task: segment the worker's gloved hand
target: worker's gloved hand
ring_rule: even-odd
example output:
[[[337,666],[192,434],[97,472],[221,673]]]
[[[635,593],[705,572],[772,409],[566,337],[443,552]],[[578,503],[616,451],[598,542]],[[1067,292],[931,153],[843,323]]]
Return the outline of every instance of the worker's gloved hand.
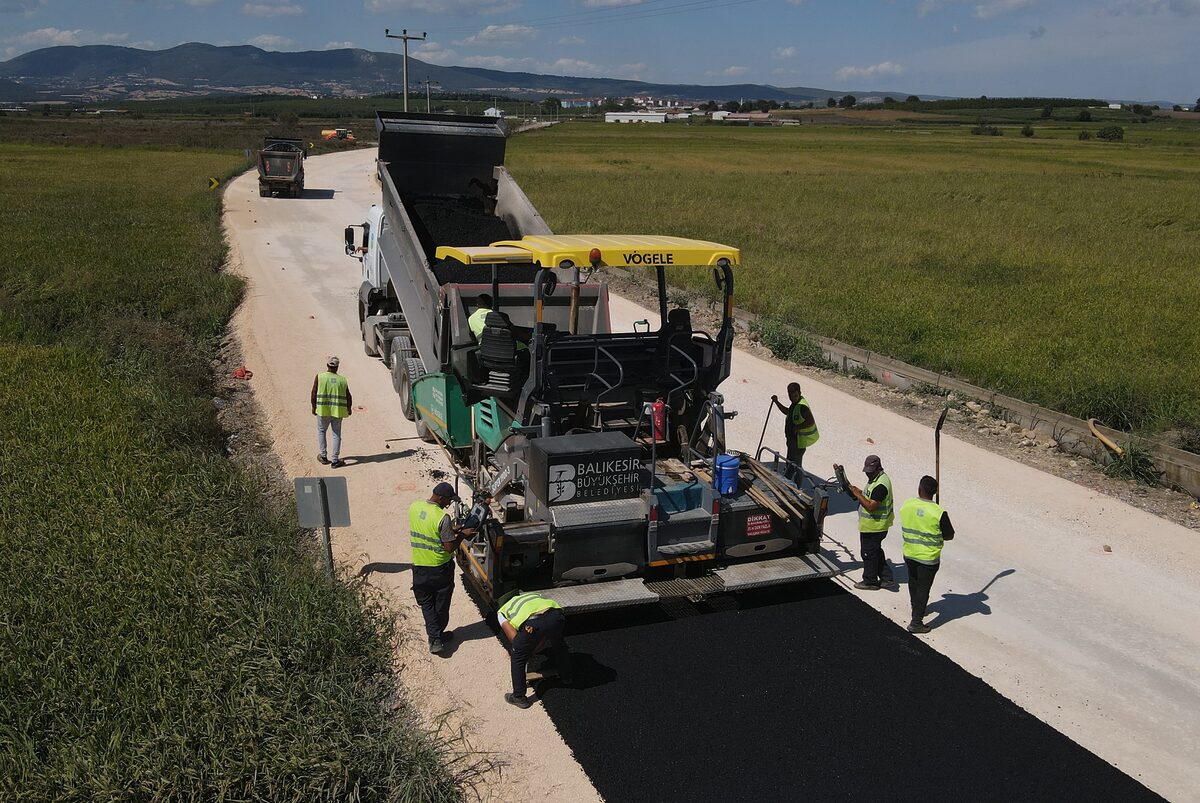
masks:
[[[771,398],[772,401],[777,403],[778,402],[778,398],[777,395],[772,395]]]

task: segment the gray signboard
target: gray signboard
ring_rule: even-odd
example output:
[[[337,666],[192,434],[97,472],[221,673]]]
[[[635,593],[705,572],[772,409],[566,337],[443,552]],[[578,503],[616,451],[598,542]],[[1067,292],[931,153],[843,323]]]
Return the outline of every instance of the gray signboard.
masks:
[[[304,477],[294,479],[297,509],[300,526],[307,528],[332,527],[347,527],[351,524],[346,477]],[[329,518],[325,518],[327,509]]]

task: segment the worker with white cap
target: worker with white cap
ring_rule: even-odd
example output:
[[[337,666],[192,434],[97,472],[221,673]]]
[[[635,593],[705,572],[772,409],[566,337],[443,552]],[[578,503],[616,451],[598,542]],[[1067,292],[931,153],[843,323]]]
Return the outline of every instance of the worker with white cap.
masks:
[[[352,414],[352,398],[346,379],[338,373],[340,362],[338,356],[330,356],[327,360],[327,370],[316,375],[311,390],[311,406],[313,415],[317,417],[318,461],[336,468],[342,467],[345,463],[340,459],[341,437],[341,421]],[[327,451],[327,439],[326,434],[329,429],[333,431],[331,455]]]

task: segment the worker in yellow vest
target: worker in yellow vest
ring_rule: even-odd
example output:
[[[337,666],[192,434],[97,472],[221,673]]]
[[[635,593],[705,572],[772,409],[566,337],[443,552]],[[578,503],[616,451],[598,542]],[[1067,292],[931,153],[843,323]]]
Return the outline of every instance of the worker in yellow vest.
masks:
[[[317,417],[318,461],[322,464],[330,465],[334,468],[340,468],[345,464],[340,458],[342,419],[349,417],[352,413],[352,398],[346,379],[338,373],[340,362],[338,356],[330,356],[327,361],[327,370],[315,375],[310,396],[312,414]],[[332,428],[332,454],[327,453],[327,432]]]
[[[800,485],[804,475],[802,467],[805,451],[819,440],[819,432],[809,404],[803,395],[799,384],[794,382],[789,384],[787,390],[791,406],[785,407],[774,394],[770,399],[785,415],[785,438],[787,443],[785,476]]]
[[[945,510],[933,500],[938,492],[938,483],[934,478],[927,475],[921,478],[919,485],[919,498],[909,498],[900,509],[904,559],[909,573],[909,588],[912,611],[911,621],[907,628],[910,633],[928,633],[931,629],[923,622],[933,581],[940,565],[940,555],[945,541],[953,539],[954,529]]]
[[[519,708],[528,709],[532,703],[527,694],[527,664],[535,654],[548,646],[561,682],[568,685],[572,682],[569,653],[563,635],[565,627],[565,615],[559,603],[536,592],[517,592],[503,601],[496,615],[502,630],[512,645],[510,665],[513,692],[505,694],[505,701]]]
[[[861,581],[854,584],[855,588],[861,590],[876,590],[896,587],[892,571],[883,549],[883,542],[894,520],[893,493],[890,477],[883,470],[880,458],[876,455],[868,455],[864,462],[863,471],[869,480],[865,490],[851,485],[850,493],[859,502],[858,519],[860,538],[860,552],[863,563],[863,573]]]
[[[464,536],[470,535],[473,531],[456,526],[451,515],[446,509],[458,497],[453,486],[445,481],[434,486],[427,501],[414,501],[408,510],[412,556],[413,593],[422,612],[431,654],[441,654],[454,634],[447,628],[454,585],[454,565],[453,556]]]
[[[488,313],[492,311],[493,305],[493,300],[491,295],[487,293],[481,293],[476,298],[476,310],[468,317],[468,324],[471,332],[476,341],[479,341],[486,326],[486,318]]]

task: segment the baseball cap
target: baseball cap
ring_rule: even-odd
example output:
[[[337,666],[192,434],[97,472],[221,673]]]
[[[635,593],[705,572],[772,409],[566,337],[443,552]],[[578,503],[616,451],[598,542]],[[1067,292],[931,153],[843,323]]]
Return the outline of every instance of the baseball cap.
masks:
[[[439,482],[432,490],[432,494],[437,496],[454,500],[458,499],[454,486],[447,482]]]
[[[330,356],[327,361],[327,367],[337,368],[340,364],[340,359],[336,356]]]
[[[881,460],[877,455],[870,455],[865,458],[863,470],[866,472],[877,471],[882,469]]]

